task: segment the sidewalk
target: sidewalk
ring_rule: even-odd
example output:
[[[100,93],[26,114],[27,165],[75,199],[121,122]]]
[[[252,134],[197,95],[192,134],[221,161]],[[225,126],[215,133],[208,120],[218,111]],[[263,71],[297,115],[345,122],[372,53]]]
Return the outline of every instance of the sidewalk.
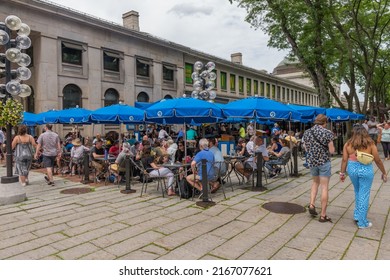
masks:
[[[46,185],[42,173],[32,172],[30,179],[31,184],[26,187],[28,200],[19,204],[0,206],[0,259],[96,259],[100,260],[111,259],[271,259],[279,260],[330,259],[365,260],[390,259],[390,223],[389,219],[390,193],[389,183],[383,184],[376,168],[376,174],[372,188],[369,218],[373,224],[371,229],[358,230],[353,220],[354,194],[349,178],[345,183],[339,183],[339,177],[336,173],[340,168],[341,157],[332,158],[332,176],[330,182],[330,192],[328,214],[334,223],[319,223],[317,218],[312,218],[307,212],[293,215],[271,213],[260,206],[267,202],[290,202],[304,206],[308,205],[310,194],[311,178],[307,169],[301,169],[302,177],[286,179],[282,176],[268,181],[268,191],[261,193],[245,189],[234,180],[234,191],[227,185],[225,201],[221,190],[212,196],[217,205],[206,209],[200,208],[191,200],[185,200],[178,197],[162,197],[152,183],[148,187],[147,194],[140,198],[141,183],[131,186],[138,192],[131,194],[122,194],[116,185],[101,186],[95,187],[93,192],[78,195],[60,193],[60,191],[71,188],[88,186],[56,176],[54,188]],[[384,161],[385,169],[390,170],[390,161]],[[1,177],[6,172],[4,167],[0,167]],[[321,204],[317,198],[317,209]]]

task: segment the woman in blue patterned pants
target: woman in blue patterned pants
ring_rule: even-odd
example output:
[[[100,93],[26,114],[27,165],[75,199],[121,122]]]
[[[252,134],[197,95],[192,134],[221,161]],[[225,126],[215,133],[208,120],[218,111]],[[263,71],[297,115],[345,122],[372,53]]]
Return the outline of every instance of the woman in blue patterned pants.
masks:
[[[376,164],[382,173],[382,179],[385,183],[387,180],[387,175],[383,163],[380,158],[375,144],[368,134],[367,130],[362,125],[354,125],[352,137],[345,143],[343,150],[343,157],[341,165],[340,179],[343,183],[345,179],[345,170],[347,170],[354,187],[355,195],[355,201],[354,218],[357,224],[360,229],[372,227],[372,223],[367,219],[367,215],[369,206],[370,192],[374,176],[374,169],[372,163],[365,164],[361,163],[357,160],[356,153],[357,150],[363,152],[373,155]]]

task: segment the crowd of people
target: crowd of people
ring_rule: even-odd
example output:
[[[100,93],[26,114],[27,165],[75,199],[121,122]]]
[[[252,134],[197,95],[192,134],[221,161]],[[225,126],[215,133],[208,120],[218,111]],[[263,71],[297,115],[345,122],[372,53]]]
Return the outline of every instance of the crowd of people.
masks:
[[[81,171],[78,167],[83,165],[84,155],[88,154],[91,165],[96,171],[96,182],[106,178],[107,174],[113,174],[116,182],[123,181],[126,169],[124,161],[127,155],[135,162],[140,162],[150,177],[165,177],[167,181],[167,195],[172,196],[177,194],[173,170],[164,166],[167,162],[190,164],[189,173],[180,176],[197,190],[202,192],[202,160],[206,159],[207,177],[212,193],[217,192],[223,182],[222,177],[228,170],[224,156],[218,146],[218,136],[223,134],[234,135],[236,144],[232,154],[240,159],[233,167],[249,183],[257,167],[256,154],[260,153],[269,178],[276,178],[281,171],[281,166],[291,157],[291,148],[302,142],[305,150],[305,163],[312,177],[311,194],[308,209],[310,215],[317,216],[316,199],[320,189],[321,190],[319,222],[333,222],[327,213],[329,179],[332,175],[330,157],[335,151],[334,143],[335,134],[327,128],[327,116],[318,114],[312,127],[302,132],[284,131],[277,122],[271,127],[259,132],[253,122],[236,126],[221,124],[207,127],[203,134],[192,126],[173,132],[168,127],[149,125],[139,142],[135,136],[119,135],[113,132],[102,137],[99,133],[92,137],[82,137],[79,132],[74,131],[66,135],[63,142],[52,129],[52,125],[46,124],[43,133],[35,138],[28,134],[26,126],[20,125],[12,142],[15,161],[15,174],[19,175],[21,185],[26,186],[29,182],[28,174],[33,162],[38,161],[46,170],[45,179],[48,185],[54,185],[53,173],[54,167],[63,165],[62,157],[69,157],[67,169],[72,176]],[[345,143],[340,171],[340,181],[344,182],[347,171],[355,190],[355,203],[354,218],[359,228],[371,227],[372,223],[367,218],[370,189],[374,175],[371,161],[375,162],[382,173],[382,179],[387,182],[387,175],[377,149],[377,143],[383,146],[384,160],[390,160],[390,122],[378,123],[373,117],[361,124],[354,125],[350,139]],[[361,153],[371,155],[373,159],[368,163],[359,160]],[[4,146],[5,134],[3,128],[0,132],[0,147]],[[132,173],[134,177],[143,176],[140,172],[134,169]],[[107,167],[107,157],[112,159],[111,164]],[[4,159],[4,152],[0,149],[0,158]]]

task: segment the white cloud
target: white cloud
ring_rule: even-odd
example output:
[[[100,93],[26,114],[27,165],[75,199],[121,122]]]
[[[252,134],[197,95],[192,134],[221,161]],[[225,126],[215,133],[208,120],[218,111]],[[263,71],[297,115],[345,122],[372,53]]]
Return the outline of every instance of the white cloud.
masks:
[[[242,52],[244,65],[257,69],[264,69],[271,73],[287,52],[267,48],[268,37],[260,30],[256,30],[244,21],[247,12],[235,4],[231,5],[228,0],[166,0],[162,1],[150,0],[130,0],[126,1],[120,0],[51,0],[51,1],[100,18],[117,23],[122,25],[122,14],[132,10],[139,12],[140,27],[141,31],[146,32],[161,38],[190,47],[196,50],[211,54],[229,61],[231,53]]]

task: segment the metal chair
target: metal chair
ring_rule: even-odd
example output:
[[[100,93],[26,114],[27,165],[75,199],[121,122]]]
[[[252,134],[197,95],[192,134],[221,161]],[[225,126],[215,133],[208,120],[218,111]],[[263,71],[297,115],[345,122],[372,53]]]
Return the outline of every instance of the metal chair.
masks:
[[[149,171],[151,171],[152,170],[147,170],[142,163],[142,161],[134,161],[132,158],[131,161],[135,168],[139,170],[140,172],[140,176],[142,176],[142,185],[140,197],[141,195],[141,198],[143,193],[146,193],[147,189],[148,183],[153,181],[157,181],[157,189],[158,191],[161,186],[162,196],[165,197],[164,193],[167,188],[165,180],[167,178],[164,176],[150,176]]]
[[[282,161],[279,165],[278,163],[279,166],[283,166],[284,172],[287,180],[288,178],[288,174],[290,173],[290,169],[289,164],[291,157],[291,150],[287,152],[285,152],[287,153],[283,156]],[[287,173],[286,168],[286,166],[288,171]]]

